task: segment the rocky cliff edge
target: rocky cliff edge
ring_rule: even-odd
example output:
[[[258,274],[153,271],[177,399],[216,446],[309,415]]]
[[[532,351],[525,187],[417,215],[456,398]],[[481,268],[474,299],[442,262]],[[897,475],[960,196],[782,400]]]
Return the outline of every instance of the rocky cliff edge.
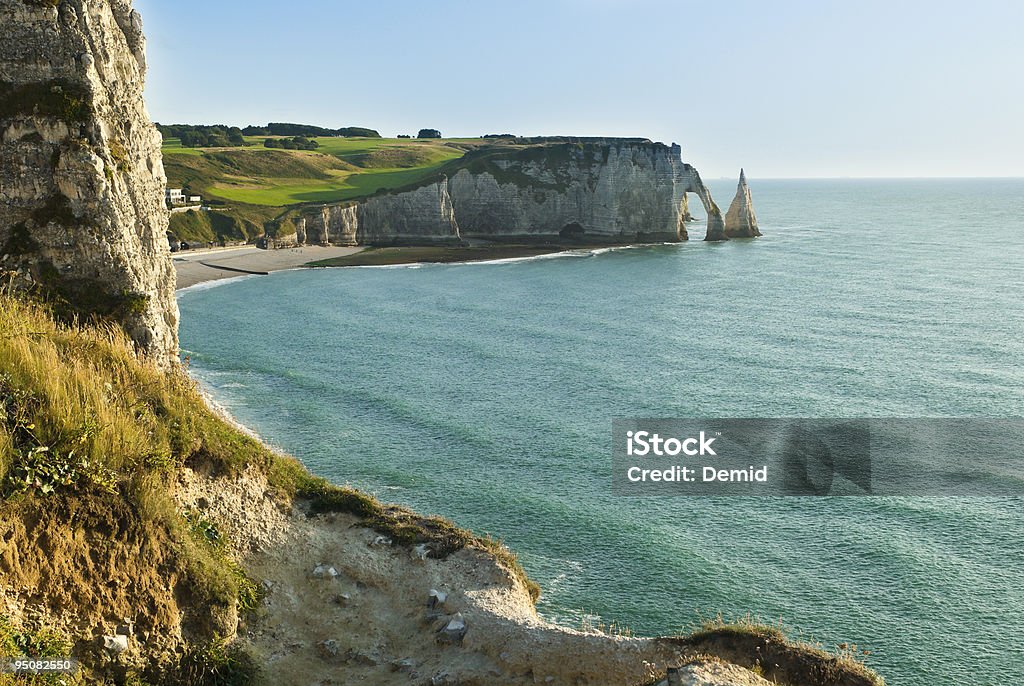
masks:
[[[58,311],[70,316],[99,316],[120,322],[141,350],[166,368],[177,355],[177,307],[174,298],[174,275],[166,235],[168,218],[163,199],[165,180],[160,149],[161,140],[146,111],[142,96],[146,66],[141,17],[128,0],[0,0],[0,24],[5,34],[0,43],[0,271],[17,288],[31,289],[56,302]]]

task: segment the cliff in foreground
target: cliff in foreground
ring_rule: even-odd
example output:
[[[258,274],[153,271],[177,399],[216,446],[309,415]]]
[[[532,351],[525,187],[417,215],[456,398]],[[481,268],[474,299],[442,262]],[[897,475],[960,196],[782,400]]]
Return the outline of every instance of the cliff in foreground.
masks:
[[[649,639],[574,630],[547,624],[532,606],[538,592],[508,549],[435,517],[425,517],[311,476],[296,460],[271,451],[212,411],[184,373],[166,373],[136,358],[132,342],[116,328],[59,324],[40,306],[0,294],[0,598],[0,656],[75,656],[85,667],[75,683],[160,684],[333,683],[640,685],[657,681],[672,666],[708,676],[705,686],[764,686],[772,681],[817,686],[877,686],[882,682],[852,658],[791,642],[773,627],[714,623],[689,636]]]
[[[142,350],[167,367],[177,354],[177,307],[174,298],[174,276],[166,240],[167,214],[163,201],[165,181],[160,152],[161,138],[149,120],[142,97],[146,64],[141,19],[128,0],[64,0],[58,3],[35,0],[0,0],[0,198],[0,274],[6,274],[17,287],[28,289],[59,304],[64,315],[99,315],[120,322]]]

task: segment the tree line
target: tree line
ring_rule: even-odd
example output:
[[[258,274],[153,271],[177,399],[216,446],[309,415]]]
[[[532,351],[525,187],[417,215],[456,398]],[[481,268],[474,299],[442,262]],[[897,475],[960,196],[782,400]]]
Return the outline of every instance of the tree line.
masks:
[[[282,136],[291,138],[334,137],[364,137],[381,138],[380,134],[375,130],[359,127],[347,127],[331,129],[311,125],[282,123],[271,123],[265,126],[249,126],[242,128],[236,126],[179,124],[165,125],[157,123],[157,127],[164,139],[173,138],[180,139],[182,147],[240,147],[246,145],[244,136]],[[295,147],[284,145],[267,145],[267,147],[280,147],[290,149],[313,149],[308,147]]]
[[[164,139],[171,138],[179,138],[183,147],[238,147],[245,144],[243,131],[239,127],[222,125],[189,125],[185,124],[163,125],[157,123],[157,127]]]
[[[362,137],[381,138],[380,134],[376,130],[360,127],[345,127],[333,129],[311,125],[288,123],[271,123],[264,126],[248,126],[241,130],[245,136],[265,136],[269,135],[294,137],[299,136],[308,137]]]
[[[263,145],[267,148],[273,148],[293,150],[314,150],[320,147],[318,142],[302,136],[297,136],[290,138],[266,138]]]

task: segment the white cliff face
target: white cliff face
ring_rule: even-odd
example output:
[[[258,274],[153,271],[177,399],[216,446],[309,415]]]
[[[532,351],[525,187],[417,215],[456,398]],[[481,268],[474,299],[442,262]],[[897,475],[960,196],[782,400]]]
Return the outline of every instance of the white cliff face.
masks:
[[[305,242],[343,244],[423,244],[456,242],[466,237],[510,241],[577,242],[618,244],[686,240],[687,193],[695,193],[708,211],[708,240],[726,240],[721,213],[693,167],[681,161],[680,148],[638,139],[599,139],[470,153],[454,175],[411,190],[375,196],[353,206],[325,206],[304,215],[299,233],[305,233]]]
[[[358,205],[358,226],[355,240],[360,244],[393,244],[397,245],[456,244],[461,241],[460,232],[449,192],[447,178],[406,192],[373,196]]]
[[[327,245],[409,245],[458,244],[461,240],[450,197],[446,178],[406,192],[373,196],[357,204],[341,205],[326,205],[308,212],[297,219],[297,238],[300,243]]]
[[[737,192],[730,206],[725,218],[725,232],[728,237],[756,237],[761,236],[756,217],[753,209],[750,190],[743,170],[741,169]]]
[[[358,223],[357,205],[328,205],[306,214],[296,221],[298,242],[313,245],[340,245],[345,246],[356,245],[356,235]]]
[[[178,310],[174,297],[174,275],[166,235],[168,216],[163,199],[166,182],[160,150],[161,140],[146,111],[142,96],[145,72],[145,48],[141,19],[128,0],[65,0],[55,7],[15,0],[0,0],[0,22],[5,34],[0,43],[0,272],[11,274],[17,286],[37,289],[57,300],[69,312],[107,316],[120,322],[144,352],[166,367],[176,359]]]
[[[478,163],[472,161],[450,179],[449,189],[463,236],[508,240],[538,238],[549,240],[571,238],[584,241],[616,243],[686,240],[687,192],[697,193],[713,218],[721,216],[695,170],[681,161],[679,147],[631,139],[552,144],[493,156]]]
[[[665,148],[641,143],[617,145],[577,145],[568,143],[529,149],[497,157],[479,166],[471,165],[452,176],[449,188],[463,235],[469,237],[512,239],[545,239],[570,238],[613,243],[640,241],[678,241],[684,229],[681,209],[684,189],[677,181],[677,169]]]

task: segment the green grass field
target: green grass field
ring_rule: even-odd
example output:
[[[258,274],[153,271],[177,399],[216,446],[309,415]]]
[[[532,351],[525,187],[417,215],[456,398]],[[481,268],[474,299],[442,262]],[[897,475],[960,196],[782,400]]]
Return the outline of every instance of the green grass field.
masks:
[[[344,201],[371,195],[379,190],[397,188],[427,178],[447,162],[460,157],[478,142],[472,141],[360,138],[316,138],[321,147],[314,151],[292,151],[264,148],[265,137],[248,137],[249,147],[199,149],[183,148],[177,139],[168,139],[164,144],[165,165],[170,186],[187,185],[194,192],[233,203],[278,207],[307,203]]]
[[[180,139],[175,138],[163,140],[162,151],[164,155],[173,154],[198,155],[202,155],[202,150],[195,148],[187,148],[181,145]]]

